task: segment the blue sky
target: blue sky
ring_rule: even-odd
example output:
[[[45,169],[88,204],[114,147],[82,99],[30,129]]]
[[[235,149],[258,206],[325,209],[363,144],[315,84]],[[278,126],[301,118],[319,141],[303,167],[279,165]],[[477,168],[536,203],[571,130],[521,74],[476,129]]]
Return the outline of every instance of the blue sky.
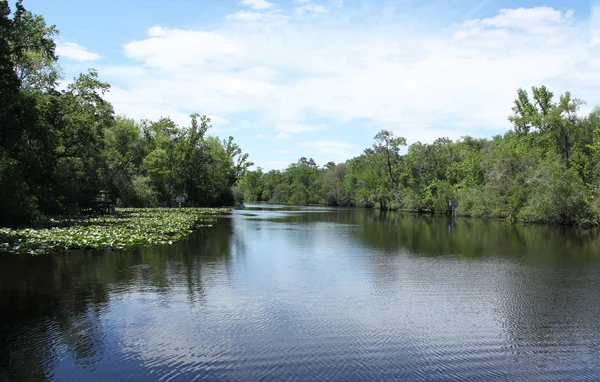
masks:
[[[213,134],[224,138],[231,134],[257,165],[267,169],[281,168],[303,156],[312,157],[319,163],[340,162],[358,154],[371,145],[375,133],[384,127],[412,141],[430,142],[439,137],[458,138],[465,135],[489,137],[510,129],[507,119],[518,87],[546,84],[558,94],[567,90],[587,102],[582,113],[599,104],[600,27],[600,14],[590,1],[418,0],[359,1],[355,0],[225,0],[219,1],[197,0],[105,0],[101,2],[24,0],[25,6],[59,28],[58,51],[67,80],[90,67],[98,69],[102,79],[113,85],[108,97],[117,112],[137,119],[169,116],[182,125],[187,125],[189,113],[198,112],[213,117]]]

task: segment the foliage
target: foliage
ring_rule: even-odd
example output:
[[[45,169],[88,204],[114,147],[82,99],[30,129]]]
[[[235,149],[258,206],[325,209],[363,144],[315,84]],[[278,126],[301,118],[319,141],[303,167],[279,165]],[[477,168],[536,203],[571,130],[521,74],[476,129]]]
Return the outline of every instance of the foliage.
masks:
[[[57,85],[61,75],[53,38],[58,32],[55,26],[48,26],[42,17],[27,11],[19,0],[12,14],[7,1],[0,1],[0,118],[2,125],[0,132],[0,200],[3,204],[0,225],[15,226],[26,224],[41,215],[52,215],[78,212],[101,191],[109,191],[121,206],[153,207],[173,205],[177,195],[184,195],[188,206],[220,206],[233,204],[232,188],[252,164],[232,137],[225,140],[206,135],[211,126],[208,116],[192,113],[189,127],[180,127],[168,118],[137,122],[124,116],[115,116],[112,105],[103,98],[111,86],[101,80],[98,72],[93,69],[79,75],[60,90]]]
[[[18,229],[0,228],[0,252],[5,252],[17,254],[41,254],[72,249],[120,249],[129,248],[139,245],[168,244],[187,237],[192,230],[202,226],[209,226],[215,215],[227,213],[229,209],[189,208],[176,209],[172,208],[150,208],[142,209],[125,208],[117,210],[116,215],[82,218],[69,218],[51,219],[43,224],[51,226],[46,228],[30,228]]]
[[[544,161],[536,170],[531,179],[532,188],[527,201],[519,215],[523,221],[528,221],[558,223],[575,223],[591,217],[590,207],[586,200],[584,184],[578,177],[574,170],[566,168],[564,164],[555,159]]]
[[[232,205],[244,200],[302,204],[377,207],[382,210],[402,209],[434,214],[456,213],[471,216],[499,217],[514,220],[568,224],[598,224],[600,220],[600,109],[594,109],[587,117],[577,114],[582,102],[567,92],[558,96],[544,86],[518,90],[509,120],[515,129],[488,140],[468,137],[455,141],[442,137],[431,143],[414,142],[405,151],[406,139],[384,129],[375,135],[373,144],[360,155],[343,163],[328,163],[321,167],[311,158],[303,157],[282,171],[248,170],[252,164],[232,137],[222,139],[209,135],[211,120],[205,115],[191,114],[189,126],[179,126],[169,118],[135,121],[124,116],[115,116],[112,105],[103,98],[110,87],[93,68],[81,74],[61,90],[56,86],[61,74],[53,38],[59,33],[55,26],[48,26],[42,17],[27,11],[19,0],[12,13],[7,1],[0,1],[0,182],[0,200],[3,204],[0,225],[19,226],[43,216],[79,212],[99,191],[110,191],[120,206],[143,207],[174,206],[176,196],[185,195],[187,205],[196,207]],[[459,201],[455,212],[448,207],[451,200]]]
[[[440,138],[429,144],[417,142],[410,145],[406,153],[400,153],[407,140],[385,129],[375,135],[373,145],[358,156],[338,164],[331,162],[318,169],[311,159],[302,158],[283,171],[274,170],[264,173],[260,168],[245,175],[238,184],[246,200],[258,200],[299,204],[324,203],[334,206],[352,206],[377,207],[382,210],[399,209],[436,214],[454,213],[467,216],[501,218],[531,222],[596,225],[600,222],[600,109],[596,108],[588,116],[582,117],[577,114],[582,101],[575,98],[568,92],[557,97],[544,86],[532,88],[531,97],[526,90],[518,89],[510,120],[515,129],[490,139],[467,137],[454,141],[447,138]],[[451,200],[459,202],[454,212],[448,205]]]

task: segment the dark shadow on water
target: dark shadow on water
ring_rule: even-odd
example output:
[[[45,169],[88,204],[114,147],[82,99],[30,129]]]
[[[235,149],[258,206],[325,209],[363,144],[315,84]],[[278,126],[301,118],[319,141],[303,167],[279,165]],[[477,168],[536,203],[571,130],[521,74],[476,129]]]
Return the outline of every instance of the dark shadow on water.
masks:
[[[7,255],[0,257],[0,381],[34,381],[52,379],[52,365],[57,343],[76,359],[81,359],[93,363],[94,359],[104,357],[102,328],[99,324],[99,318],[110,299],[122,294],[135,292],[164,294],[167,298],[172,293],[172,285],[186,285],[190,300],[201,300],[203,295],[202,267],[211,263],[228,264],[230,260],[230,241],[231,229],[230,220],[222,219],[213,227],[199,230],[187,240],[168,245],[141,247],[128,251],[75,251],[44,256],[15,256]]]

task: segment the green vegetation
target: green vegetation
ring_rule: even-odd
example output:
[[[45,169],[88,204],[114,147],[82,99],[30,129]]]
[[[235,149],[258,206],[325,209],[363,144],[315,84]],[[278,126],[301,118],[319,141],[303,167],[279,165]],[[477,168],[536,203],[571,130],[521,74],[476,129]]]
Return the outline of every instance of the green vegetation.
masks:
[[[120,249],[131,248],[139,245],[168,244],[187,237],[196,228],[203,226],[209,226],[214,220],[215,215],[227,213],[229,209],[203,208],[184,208],[180,209],[170,208],[124,208],[118,210],[114,215],[98,217],[51,219],[37,224],[41,227],[20,229],[0,228],[0,252],[6,252],[18,254],[41,254],[72,249]]]
[[[457,214],[468,216],[501,218],[531,222],[594,226],[600,224],[600,108],[596,108],[588,116],[579,116],[576,111],[583,102],[574,98],[567,92],[556,99],[551,91],[543,87],[533,87],[531,96],[524,90],[519,88],[510,120],[515,128],[502,136],[495,136],[491,140],[466,137],[456,141],[441,137],[430,144],[416,143],[409,146],[405,154],[400,153],[407,141],[385,129],[376,135],[374,144],[361,155],[339,164],[331,162],[320,168],[312,159],[302,158],[283,171],[273,170],[265,173],[259,168],[246,174],[238,183],[237,195],[246,200],[301,204],[326,204],[334,206],[376,206],[383,210],[398,209],[428,213],[449,213],[449,200],[458,200]]]
[[[99,191],[109,191],[122,207],[145,207],[174,206],[176,195],[186,196],[186,205],[194,207],[218,207],[245,200],[300,204],[377,207],[383,210],[398,209],[430,213],[448,213],[449,200],[458,200],[457,213],[466,216],[503,218],[533,222],[591,225],[600,224],[600,109],[596,108],[586,117],[577,114],[581,101],[566,93],[557,97],[544,86],[532,88],[532,93],[519,89],[509,119],[515,128],[502,136],[485,139],[464,137],[456,142],[442,137],[430,144],[414,143],[405,150],[406,140],[385,129],[376,134],[374,144],[362,154],[343,163],[318,166],[313,159],[302,158],[283,171],[247,171],[252,164],[231,137],[224,140],[208,135],[211,120],[205,115],[191,114],[189,127],[181,127],[168,118],[138,121],[114,114],[113,106],[102,97],[110,86],[100,80],[94,68],[80,75],[64,88],[56,86],[62,78],[53,38],[58,32],[54,26],[47,26],[43,18],[26,10],[19,0],[12,13],[6,1],[0,0],[0,200],[2,207],[0,226],[23,226],[48,216],[78,214]]]
[[[186,196],[186,206],[205,207],[232,205],[234,201],[232,187],[251,164],[231,136],[224,141],[206,134],[211,126],[209,117],[192,113],[189,127],[180,127],[168,118],[137,122],[124,116],[115,116],[112,105],[102,97],[110,86],[100,80],[98,72],[93,69],[80,75],[63,90],[56,85],[61,78],[53,37],[59,32],[54,26],[47,26],[43,18],[26,10],[20,0],[12,13],[6,1],[0,0],[0,141],[0,202],[2,206],[0,226],[21,226],[48,216],[76,214],[101,191],[110,191],[121,207],[146,207],[173,206],[177,195]]]

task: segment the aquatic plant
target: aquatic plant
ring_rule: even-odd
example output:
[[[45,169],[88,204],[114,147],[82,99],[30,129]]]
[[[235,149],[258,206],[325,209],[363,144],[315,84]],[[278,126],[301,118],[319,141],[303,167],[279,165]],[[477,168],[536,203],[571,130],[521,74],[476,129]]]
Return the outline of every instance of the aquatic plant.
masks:
[[[219,208],[120,208],[112,215],[89,217],[66,217],[54,218],[38,223],[37,227],[20,229],[0,228],[0,252],[37,255],[74,249],[125,249],[140,245],[171,244],[175,241],[187,238],[192,231],[200,227],[210,227],[214,222],[217,215],[228,213],[231,209]]]

